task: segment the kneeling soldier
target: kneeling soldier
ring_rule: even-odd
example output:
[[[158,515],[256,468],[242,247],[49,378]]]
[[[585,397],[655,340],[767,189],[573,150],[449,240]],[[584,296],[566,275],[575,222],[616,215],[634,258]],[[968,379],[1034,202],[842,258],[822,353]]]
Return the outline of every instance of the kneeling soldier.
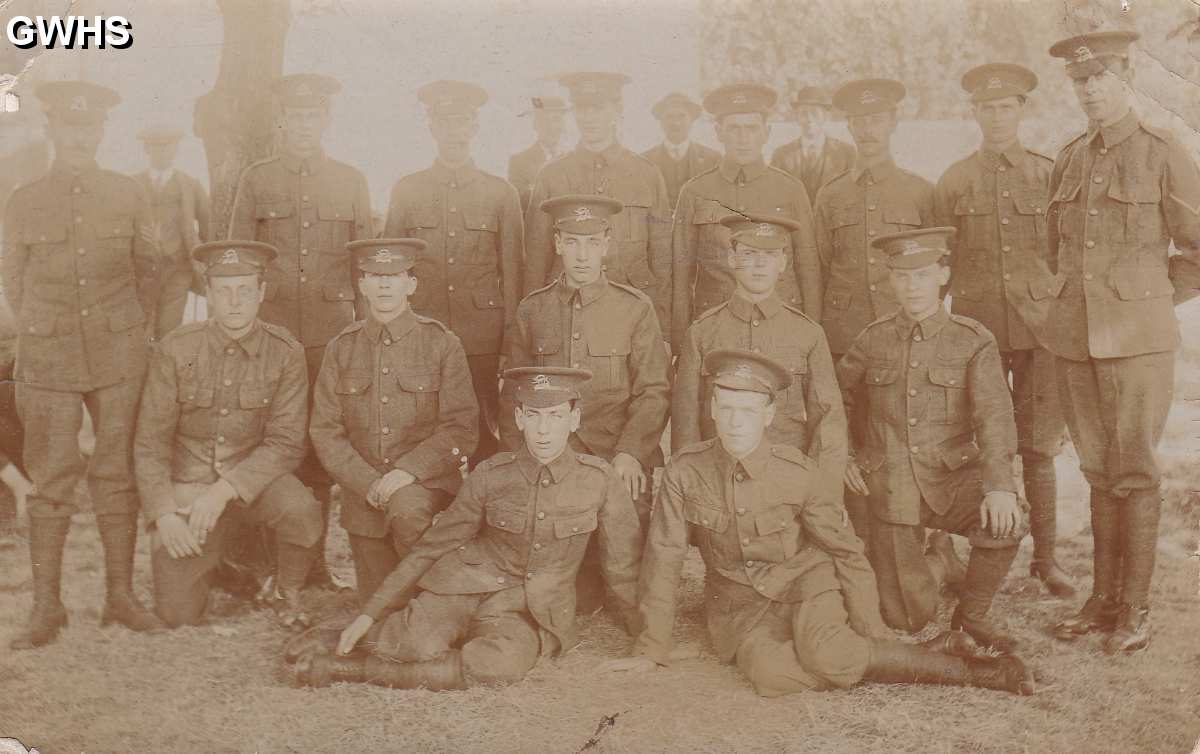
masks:
[[[580,384],[591,376],[585,369],[533,367],[505,371],[506,384],[515,384],[515,418],[525,440],[519,451],[501,453],[480,464],[468,478],[458,496],[375,593],[362,612],[336,639],[337,657],[326,654],[329,635],[315,641],[297,665],[299,684],[318,686],[341,680],[408,688],[452,689],[473,685],[510,683],[522,679],[542,655],[554,656],[575,643],[575,578],[594,533],[600,544],[602,570],[628,628],[635,624],[636,579],[641,540],[632,502],[619,474],[602,459],[573,451],[567,440],[580,424]],[[371,654],[354,651],[364,637]]]
[[[800,691],[850,687],[861,680],[977,686],[1025,694],[1033,693],[1032,676],[1020,660],[1010,656],[985,657],[968,635],[951,630],[922,645],[889,640],[879,612],[875,579],[860,542],[844,519],[842,506],[826,492],[817,465],[794,446],[765,442],[766,430],[775,417],[776,399],[790,386],[790,373],[784,366],[750,351],[713,351],[704,362],[714,382],[710,406],[718,437],[679,450],[667,467],[652,516],[640,580],[640,614],[643,626],[630,658],[607,662],[605,669],[644,671],[669,662],[679,578],[692,533],[706,565],[705,603],[707,627],[721,661],[735,662],[762,696],[777,696]]]
[[[955,564],[944,550],[924,553],[925,527],[968,536],[973,544],[960,600],[950,626],[966,631],[981,644],[1002,651],[1012,649],[1014,642],[986,618],[994,595],[1007,574],[1028,524],[1015,495],[1012,462],[1017,447],[1013,407],[995,338],[981,323],[945,311],[941,291],[950,278],[947,243],[955,229],[942,227],[879,236],[872,245],[887,256],[892,288],[901,310],[876,320],[859,335],[836,368],[849,415],[852,401],[865,395],[868,420],[866,441],[847,468],[846,483],[853,492],[868,496],[871,519],[868,551],[878,579],[883,617],[892,627],[911,632],[920,631],[936,614],[942,585]]]
[[[256,317],[265,291],[264,272],[277,250],[264,243],[230,240],[201,244],[192,255],[204,268],[211,319],[175,328],[155,346],[141,402],[134,448],[136,480],[148,520],[153,523],[152,559],[156,613],[171,626],[197,623],[202,616],[223,545],[240,525],[263,523],[273,530],[278,552],[278,579],[275,596],[284,626],[304,627],[308,621],[299,604],[299,594],[313,560],[323,521],[319,503],[294,474],[305,454],[307,372],[304,349],[284,327],[263,322]]]

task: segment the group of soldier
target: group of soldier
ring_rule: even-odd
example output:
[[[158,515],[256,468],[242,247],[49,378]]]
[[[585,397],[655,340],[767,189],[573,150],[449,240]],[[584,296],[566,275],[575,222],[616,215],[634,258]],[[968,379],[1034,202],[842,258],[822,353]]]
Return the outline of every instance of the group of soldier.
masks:
[[[3,288],[20,324],[16,376],[29,495],[33,612],[14,649],[48,644],[68,619],[59,593],[62,556],[82,463],[76,437],[86,406],[98,439],[85,473],[106,557],[105,620],[143,632],[199,622],[226,543],[247,524],[271,531],[276,572],[270,601],[295,634],[283,651],[301,685],[343,680],[437,689],[512,682],[575,643],[576,614],[605,609],[634,637],[630,656],[605,663],[610,671],[645,671],[680,658],[672,640],[680,571],[691,544],[705,561],[704,620],[719,659],[736,663],[761,695],[850,686],[863,680],[967,685],[1032,694],[1035,676],[990,608],[1026,533],[1034,535],[1033,573],[1055,597],[1072,597],[1076,587],[1055,561],[1055,460],[1068,427],[1091,491],[1094,566],[1091,597],[1052,629],[1060,640],[1101,633],[1107,653],[1135,652],[1150,642],[1149,595],[1161,501],[1155,451],[1169,410],[1178,327],[1172,307],[1193,294],[1200,237],[1200,170],[1171,135],[1143,123],[1130,106],[1132,32],[1095,32],[1055,44],[1090,126],[1053,160],[1022,146],[1017,130],[1038,78],[1018,64],[986,63],[961,77],[983,141],[934,185],[894,164],[890,147],[904,85],[876,78],[798,91],[790,104],[802,137],[763,159],[777,92],[753,82],[718,87],[699,104],[673,93],[654,106],[666,139],[641,156],[616,141],[624,75],[586,72],[561,77],[570,99],[534,98],[530,114],[540,142],[511,159],[509,182],[476,168],[470,150],[488,94],[469,82],[436,81],[418,91],[438,153],[431,166],[395,183],[381,237],[373,232],[366,179],[321,148],[337,82],[314,73],[285,76],[275,84],[283,148],[242,174],[226,237],[214,241],[202,187],[169,167],[178,133],[153,128],[144,134],[153,169],[135,180],[96,167],[96,151],[115,92],[83,81],[40,86],[56,161],[49,174],[15,192],[4,219]],[[354,562],[360,614],[347,625],[313,625],[300,593],[321,560],[333,484]],[[131,582],[139,509],[151,538],[154,610],[139,603]],[[943,586],[959,594],[948,628],[926,642],[897,640],[936,622]],[[702,110],[712,115],[723,154],[689,141]],[[207,296],[209,320],[180,325],[188,290]],[[854,147],[824,135],[832,112],[845,116]],[[558,153],[566,113],[578,126],[578,147]],[[951,533],[970,541],[969,559],[959,560]]]

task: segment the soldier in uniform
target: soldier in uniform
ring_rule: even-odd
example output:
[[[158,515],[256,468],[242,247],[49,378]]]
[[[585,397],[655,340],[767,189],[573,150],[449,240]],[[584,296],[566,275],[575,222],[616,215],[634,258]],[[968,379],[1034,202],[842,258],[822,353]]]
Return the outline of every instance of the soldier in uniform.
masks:
[[[874,321],[857,337],[836,368],[849,416],[860,399],[868,419],[865,441],[855,445],[846,473],[846,487],[870,500],[868,554],[877,575],[883,617],[892,628],[917,633],[937,614],[941,587],[956,565],[947,551],[924,552],[926,527],[969,537],[972,547],[951,629],[967,631],[980,645],[999,651],[1011,651],[1016,642],[988,619],[993,597],[1008,573],[1027,525],[1015,493],[1012,464],[1017,444],[1012,402],[995,338],[979,322],[945,311],[941,290],[950,278],[947,241],[956,231],[944,227],[885,234],[873,240],[871,253],[886,257],[894,299],[901,303],[900,310]]]
[[[444,323],[458,336],[466,352],[480,412],[478,445],[471,459],[471,467],[496,452],[499,364],[503,334],[512,322],[521,294],[520,266],[523,256],[523,223],[518,194],[510,184],[475,167],[470,154],[471,142],[478,130],[477,109],[487,102],[487,93],[475,84],[440,80],[422,87],[417,94],[427,111],[430,129],[438,148],[437,156],[431,168],[402,178],[392,190],[384,236],[415,237],[427,242],[412,272],[420,283],[409,303],[415,313]]]
[[[573,112],[580,135],[579,146],[565,156],[546,165],[538,175],[526,217],[526,245],[525,294],[554,282],[562,268],[556,252],[556,229],[551,216],[540,209],[545,200],[569,194],[604,195],[621,203],[625,210],[614,217],[609,234],[612,247],[604,265],[608,280],[637,288],[653,300],[660,325],[668,330],[671,289],[670,226],[672,209],[661,174],[651,162],[619,145],[616,129],[621,115],[621,87],[631,79],[621,74],[584,72],[564,75],[559,81],[569,90]]]
[[[613,465],[643,522],[648,521],[652,498],[653,469],[662,465],[660,439],[669,415],[669,364],[652,300],[638,289],[609,279],[604,270],[613,234],[623,226],[615,220],[623,209],[618,201],[603,196],[567,195],[543,202],[540,209],[553,219],[556,253],[561,256],[563,271],[557,281],[528,295],[519,305],[514,335],[509,341],[506,361],[509,366],[564,366],[589,369],[594,376],[581,390],[582,428],[572,438],[572,446],[578,451],[598,456]],[[581,609],[589,612],[599,606],[602,590],[595,564],[598,556],[592,552],[581,569],[579,589]],[[519,435],[513,423],[513,395],[506,392],[501,412],[503,441],[510,451],[519,448]]]
[[[26,509],[32,485],[26,474],[23,459],[24,433],[20,423],[15,397],[14,371],[16,338],[15,326],[7,312],[0,312],[0,550],[17,546],[18,515]]]
[[[652,108],[652,114],[658,121],[664,137],[661,143],[642,153],[642,156],[654,163],[664,178],[671,208],[675,207],[681,188],[686,182],[716,166],[720,159],[720,154],[715,150],[691,140],[692,127],[702,112],[702,108],[683,93],[673,92],[660,99]]]
[[[152,230],[163,260],[154,285],[149,287],[152,297],[144,306],[153,326],[153,338],[159,339],[182,323],[188,293],[196,283],[190,253],[200,243],[211,239],[209,198],[207,192],[198,180],[173,166],[183,132],[164,126],[151,126],[138,133],[149,162],[147,169],[135,175],[150,203],[154,219]]]
[[[853,146],[827,135],[826,127],[831,115],[832,103],[829,93],[822,87],[806,86],[797,90],[789,102],[792,118],[801,132],[797,138],[779,147],[773,152],[770,163],[774,167],[786,171],[803,182],[809,197],[814,201],[820,188],[833,178],[849,170],[855,164],[856,152]]]
[[[777,397],[774,420],[765,433],[771,443],[791,445],[803,451],[829,475],[836,498],[841,499],[841,482],[846,459],[846,420],[833,365],[823,330],[800,310],[781,301],[776,291],[778,281],[787,269],[789,236],[802,227],[788,217],[748,213],[723,217],[722,224],[731,230],[728,263],[737,285],[731,299],[701,315],[687,331],[680,351],[672,394],[671,439],[673,452],[714,436],[716,429],[707,407],[713,375],[702,367],[708,354],[718,350],[737,349],[770,355],[791,373],[791,386]]]
[[[455,500],[391,574],[356,619],[339,635],[336,657],[315,647],[299,659],[297,679],[303,685],[322,686],[334,681],[357,681],[404,688],[454,689],[484,684],[498,685],[520,681],[542,656],[555,656],[576,644],[574,580],[590,541],[600,540],[604,577],[617,600],[627,631],[636,627],[636,590],[641,538],[623,479],[603,459],[572,450],[568,435],[580,426],[581,383],[589,377],[586,370],[550,367],[507,369],[504,380],[515,385],[516,419],[524,439],[519,451],[498,453],[471,473]],[[370,655],[354,649],[365,636]]]
[[[153,532],[151,552],[157,614],[171,627],[200,622],[224,542],[238,526],[261,522],[273,530],[277,547],[278,573],[274,597],[284,626],[298,628],[308,625],[299,600],[323,525],[319,503],[293,474],[305,455],[307,420],[307,368],[302,345],[282,326],[262,322],[256,317],[263,295],[265,270],[277,254],[273,247],[258,242],[229,240],[201,244],[191,256],[204,268],[211,319],[178,327],[155,346],[139,410],[134,452],[137,485]]]
[[[478,411],[467,360],[461,341],[443,323],[415,314],[407,304],[419,281],[410,273],[427,244],[419,238],[362,240],[347,245],[361,276],[358,286],[368,302],[368,318],[350,324],[329,344],[316,387],[309,434],[321,460],[342,489],[341,523],[348,533],[356,571],[359,599],[365,602],[458,491],[462,478],[458,465],[475,449]]]
[[[147,362],[146,316],[138,299],[151,279],[157,251],[147,240],[151,220],[144,196],[134,179],[98,167],[95,160],[108,110],[120,101],[115,91],[89,82],[66,81],[43,84],[35,91],[46,107],[48,135],[55,148],[55,162],[47,175],[16,190],[7,203],[0,270],[5,298],[17,316],[16,401],[24,433],[24,463],[36,491],[29,497],[30,547],[35,602],[28,626],[9,646],[23,650],[51,642],[68,619],[59,595],[62,558],[79,477],[85,473],[77,438],[85,407],[94,419],[97,445],[85,472],[104,552],[107,596],[101,624],[116,622],[138,631],[161,630],[164,624],[133,595],[132,576],[139,504],[132,471],[132,442],[138,400]]]
[[[1155,455],[1172,401],[1175,354],[1181,340],[1172,302],[1195,296],[1200,235],[1200,173],[1189,154],[1170,133],[1147,125],[1129,105],[1132,69],[1128,51],[1136,32],[1094,32],[1055,43],[1050,53],[1066,60],[1066,70],[1089,124],[1087,130],[1062,149],[1051,172],[1048,215],[1050,266],[1055,275],[1047,292],[1050,299],[1047,347],[1055,356],[1060,399],[1089,486],[1094,546],[1093,590],[1080,612],[1056,627],[1061,639],[1099,631],[1112,631],[1103,645],[1109,654],[1143,649],[1150,640],[1149,601],[1161,507],[1161,474]],[[1168,257],[1171,242],[1182,254]]]
[[[971,95],[972,109],[983,137],[980,150],[950,167],[935,186],[934,203],[939,225],[956,227],[951,282],[952,312],[980,321],[996,338],[1006,377],[1011,379],[1025,494],[1029,504],[1034,553],[1030,569],[1056,597],[1070,597],[1076,592],[1070,578],[1056,563],[1056,475],[1054,459],[1061,449],[1065,426],[1058,402],[1053,355],[1040,346],[1038,335],[1046,327],[1047,291],[1051,277],[1046,264],[1045,195],[1053,160],[1024,147],[1017,136],[1027,97],[1037,84],[1035,73],[1015,64],[989,63],[972,69],[962,76],[962,87]]]
[[[367,181],[360,171],[325,155],[321,141],[330,121],[330,98],[340,90],[340,83],[324,75],[292,74],[276,80],[272,87],[278,105],[283,139],[279,154],[250,166],[241,176],[233,209],[230,237],[265,242],[275,246],[280,255],[267,271],[265,297],[260,315],[264,321],[284,326],[304,345],[312,391],[327,343],[355,319],[356,292],[346,243],[373,237]],[[311,447],[297,474],[321,502],[328,522],[331,479]],[[325,586],[342,587],[325,565],[323,534],[313,577]]]
[[[772,214],[794,219],[800,227],[792,232],[785,253],[790,265],[777,287],[780,301],[802,310],[815,321],[821,319],[820,270],[813,240],[813,222],[809,198],[802,183],[786,173],[764,163],[763,149],[771,131],[766,120],[778,97],[775,91],[761,84],[730,84],[710,92],[704,99],[704,107],[715,119],[718,138],[725,149],[720,165],[687,183],[681,192],[674,219],[672,244],[674,262],[673,343],[677,348],[693,318],[730,299],[736,285],[729,263],[729,229],[720,222],[730,212]]]
[[[562,156],[561,146],[567,109],[565,102],[560,97],[532,97],[530,110],[522,113],[519,117],[532,116],[532,124],[537,140],[528,148],[512,156],[508,161],[507,175],[509,183],[518,189],[523,213],[528,210],[531,195],[538,172],[545,164]]]
[[[793,445],[769,443],[765,432],[776,415],[775,401],[788,388],[792,373],[785,367],[758,353],[731,350],[709,352],[704,367],[714,376],[710,408],[717,436],[675,453],[665,472],[645,548],[639,586],[640,629],[629,658],[605,663],[609,671],[646,671],[669,663],[680,576],[691,533],[705,563],[704,617],[719,660],[735,663],[760,695],[771,697],[804,691],[849,687],[861,681],[970,685],[1022,694],[1033,693],[1033,676],[1017,657],[985,657],[968,635],[951,630],[922,645],[892,640],[880,616],[875,578],[860,541],[845,522],[840,504],[821,492],[820,473],[811,460]]]

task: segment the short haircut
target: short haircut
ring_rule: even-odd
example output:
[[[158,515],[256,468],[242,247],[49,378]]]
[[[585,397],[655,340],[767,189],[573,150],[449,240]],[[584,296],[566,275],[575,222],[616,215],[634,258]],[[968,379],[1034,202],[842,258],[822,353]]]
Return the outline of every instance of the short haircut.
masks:
[[[739,390],[720,386],[714,384],[712,387],[712,397],[715,399],[719,391],[730,393],[753,392],[757,392],[755,391]],[[772,405],[775,401],[775,395],[772,393],[756,393],[760,395],[763,395],[768,399],[764,405]]]

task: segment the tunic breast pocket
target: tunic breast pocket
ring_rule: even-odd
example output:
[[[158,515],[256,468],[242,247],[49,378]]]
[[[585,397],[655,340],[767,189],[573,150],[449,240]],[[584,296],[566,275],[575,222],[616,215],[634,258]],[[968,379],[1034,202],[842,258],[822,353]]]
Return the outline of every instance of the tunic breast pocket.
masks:
[[[133,217],[126,215],[118,215],[99,219],[92,225],[100,249],[107,253],[105,258],[106,272],[115,277],[124,275],[131,268],[130,253],[134,247],[132,243],[134,230]]]
[[[587,346],[590,368],[594,375],[589,386],[592,393],[611,392],[626,393],[630,387],[630,380],[628,363],[631,350],[631,342],[626,338],[611,338],[597,337],[590,340]]]
[[[320,239],[321,249],[343,253],[345,244],[351,240],[355,215],[353,202],[344,199],[330,198],[324,198],[318,201],[317,214],[321,229]]]
[[[725,510],[703,505],[690,501],[686,501],[683,510],[685,520],[691,525],[702,531],[721,534],[729,527],[729,515]]]
[[[861,242],[861,227],[864,221],[863,208],[858,204],[852,204],[833,208],[829,217],[829,227],[835,249],[849,253],[856,252]]]
[[[499,269],[499,258],[497,238],[499,220],[497,210],[476,206],[465,206],[462,211],[463,223],[469,237],[466,241],[463,251],[463,263],[471,265],[487,265],[495,270]]]
[[[878,415],[892,420],[898,415],[907,413],[902,407],[903,400],[896,391],[903,385],[896,385],[901,371],[898,365],[888,362],[872,362],[867,367],[864,378],[867,389],[868,412],[873,415]]]
[[[1105,221],[1104,232],[1108,238],[1129,243],[1152,243],[1165,241],[1165,235],[1161,209],[1162,195],[1158,182],[1146,177],[1119,175],[1113,177],[1106,195],[1117,205],[1104,213]]]
[[[440,230],[441,218],[441,212],[439,208],[434,206],[420,206],[410,210],[407,219],[407,236],[421,239],[431,244],[441,244]]]
[[[397,384],[400,390],[402,399],[402,407],[411,407],[412,415],[409,423],[432,429],[436,421],[438,408],[438,395],[440,390],[441,376],[440,371],[405,371],[397,374]]]
[[[995,197],[973,194],[965,194],[956,201],[954,211],[958,235],[955,240],[960,249],[985,247],[991,243],[990,235],[995,209]],[[956,265],[959,260],[955,259]]]
[[[369,394],[372,383],[372,376],[370,370],[360,369],[348,369],[339,376],[335,386],[335,391],[348,428],[351,432],[366,432],[370,424],[370,398]]]
[[[264,425],[269,414],[267,410],[271,405],[277,386],[277,382],[263,381],[244,381],[240,386],[238,392],[238,405],[240,409],[240,416],[247,424],[246,428],[247,433],[254,433],[260,431]]]
[[[622,213],[625,217],[627,228],[627,238],[630,243],[639,244],[645,243],[648,237],[649,209],[649,204],[641,204],[627,203]]]
[[[553,527],[555,538],[560,545],[566,545],[564,555],[567,559],[582,557],[588,543],[590,536],[598,527],[598,516],[596,511],[590,510],[578,513],[561,515],[555,518]]]
[[[287,224],[292,222],[294,210],[294,202],[289,198],[265,198],[255,203],[255,216],[257,228],[256,240],[271,243],[275,243],[288,237],[284,229]]]
[[[882,216],[884,223],[891,225],[897,230],[903,230],[909,228],[919,227],[922,223],[920,214],[915,205],[907,201],[893,201],[884,204],[882,208]]]
[[[930,406],[930,421],[942,424],[956,424],[970,419],[970,408],[966,389],[967,371],[966,366],[931,366],[928,371],[929,381],[934,385],[933,396]]]
[[[1015,220],[1020,223],[1018,238],[1025,252],[1031,252],[1040,258],[1044,253],[1043,248],[1047,241],[1045,204],[1047,200],[1042,192],[1032,190],[1018,191],[1013,198],[1013,202],[1016,214]]]
[[[786,390],[783,403],[781,407],[785,414],[802,422],[807,420],[805,397],[809,370],[809,366],[807,354],[798,352],[781,352],[776,354],[777,361],[786,368],[791,375],[792,383]]]
[[[780,562],[797,552],[798,546],[795,528],[790,526],[795,516],[795,510],[790,505],[778,505],[755,515],[755,527],[758,540],[755,544],[756,556],[766,562]]]
[[[215,389],[210,385],[202,384],[192,379],[177,382],[177,400],[179,404],[179,421],[178,430],[184,437],[199,438],[210,438],[213,433],[213,418],[211,410],[214,401]]]

